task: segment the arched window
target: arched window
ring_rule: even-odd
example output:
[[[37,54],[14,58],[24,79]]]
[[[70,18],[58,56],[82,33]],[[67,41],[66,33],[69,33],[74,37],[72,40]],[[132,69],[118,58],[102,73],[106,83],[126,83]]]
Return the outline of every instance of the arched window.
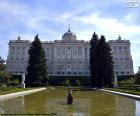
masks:
[[[123,70],[121,73],[122,74],[124,74]]]

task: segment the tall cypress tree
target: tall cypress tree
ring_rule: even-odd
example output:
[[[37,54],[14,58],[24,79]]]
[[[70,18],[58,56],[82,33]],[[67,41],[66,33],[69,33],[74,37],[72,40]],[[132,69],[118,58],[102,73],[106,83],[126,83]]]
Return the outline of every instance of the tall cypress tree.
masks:
[[[41,86],[46,85],[48,81],[47,70],[45,55],[45,53],[39,38],[38,39],[38,35],[36,35],[34,41],[33,41],[29,50],[29,59],[28,63],[27,72],[26,85],[29,86]]]
[[[94,32],[92,37],[90,41],[90,72],[92,83],[91,81],[92,87],[97,87],[97,80],[98,76],[97,71],[97,64],[98,66],[97,62],[97,58],[98,60],[97,56],[97,52],[96,48],[97,50],[98,40],[98,35]]]
[[[97,80],[97,87],[101,88],[101,87],[105,86],[103,87],[112,87],[112,83],[114,78],[113,61],[112,55],[111,54],[111,50],[109,44],[105,41],[105,37],[102,35],[99,42],[96,50],[97,50],[96,52],[98,53],[97,56],[98,57],[97,62],[98,65],[97,70],[98,77]]]

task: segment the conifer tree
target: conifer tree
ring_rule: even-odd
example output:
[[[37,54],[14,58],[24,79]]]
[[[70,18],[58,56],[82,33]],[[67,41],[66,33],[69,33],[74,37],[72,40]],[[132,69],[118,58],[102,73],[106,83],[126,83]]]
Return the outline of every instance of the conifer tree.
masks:
[[[112,55],[111,54],[111,50],[109,44],[105,41],[105,37],[102,35],[99,42],[96,50],[97,50],[96,52],[98,53],[97,56],[98,57],[97,62],[98,65],[97,70],[98,77],[97,80],[97,87],[101,88],[104,87],[112,87],[112,83],[114,78],[113,61]]]
[[[97,61],[97,51],[98,39],[98,35],[94,32],[92,37],[90,41],[90,73],[92,82],[91,83],[92,87],[97,87],[97,80],[98,76],[97,71],[97,64],[98,66]]]
[[[47,70],[45,55],[44,48],[43,48],[39,38],[38,39],[38,35],[36,35],[34,41],[33,41],[29,50],[29,59],[28,63],[27,72],[26,85],[29,86],[44,86],[46,85],[48,81]]]

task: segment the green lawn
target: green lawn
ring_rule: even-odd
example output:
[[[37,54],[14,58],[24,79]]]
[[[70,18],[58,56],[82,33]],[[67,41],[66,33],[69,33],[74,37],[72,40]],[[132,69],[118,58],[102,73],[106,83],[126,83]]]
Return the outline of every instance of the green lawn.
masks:
[[[2,95],[12,93],[24,91],[34,89],[32,88],[10,88],[6,87],[4,88],[0,88],[0,95]]]
[[[38,87],[32,88],[13,88],[3,87],[5,88],[0,87],[0,95],[2,95],[12,93],[18,92],[25,91],[33,89],[36,89]],[[72,86],[72,88],[71,86],[72,90],[80,90],[86,87],[76,86]],[[68,86],[64,87],[65,86],[51,86],[48,88],[56,88],[54,87],[64,89],[68,89]]]
[[[107,90],[115,91],[120,92],[127,93],[135,95],[140,95],[140,90],[136,89],[132,89],[131,91],[131,89],[127,89],[117,88],[107,88]]]

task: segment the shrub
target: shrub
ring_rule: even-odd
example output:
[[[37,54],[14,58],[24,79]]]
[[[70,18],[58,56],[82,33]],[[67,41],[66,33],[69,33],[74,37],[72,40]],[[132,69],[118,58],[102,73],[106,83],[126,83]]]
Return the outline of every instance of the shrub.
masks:
[[[80,80],[76,80],[76,85],[79,86],[81,85]]]
[[[70,80],[67,79],[63,84],[65,86],[70,86]]]
[[[138,72],[135,76],[135,82],[134,80],[135,84],[140,84],[140,74]]]

